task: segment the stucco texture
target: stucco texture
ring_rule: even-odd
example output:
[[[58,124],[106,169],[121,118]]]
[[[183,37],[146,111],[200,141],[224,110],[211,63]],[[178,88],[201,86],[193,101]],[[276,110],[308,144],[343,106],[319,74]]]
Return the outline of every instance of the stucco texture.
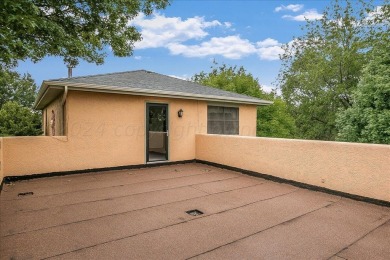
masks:
[[[66,136],[11,137],[3,138],[3,156],[2,167],[4,176],[15,176],[88,169],[142,164],[146,163],[145,126],[146,102],[168,104],[169,136],[169,161],[178,161],[195,159],[195,135],[207,133],[207,101],[175,99],[89,92],[69,91],[66,99],[65,126]],[[240,135],[256,135],[256,105],[244,105],[240,108]],[[181,108],[184,112],[183,118],[179,118],[176,113]],[[59,97],[52,106],[58,108]]]
[[[256,106],[248,105],[241,105],[239,108],[239,135],[242,136],[256,136],[257,118],[257,108]]]
[[[196,158],[202,160],[239,168],[304,183],[352,194],[381,200],[390,201],[390,145],[360,144],[336,142],[315,141],[252,137],[205,135],[196,135]]]

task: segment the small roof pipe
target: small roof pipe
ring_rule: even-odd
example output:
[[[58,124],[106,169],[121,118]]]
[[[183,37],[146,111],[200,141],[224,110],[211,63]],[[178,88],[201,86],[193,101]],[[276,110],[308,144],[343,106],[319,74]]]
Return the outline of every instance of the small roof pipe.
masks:
[[[67,68],[68,66],[68,78],[71,78],[72,76],[72,66],[68,65]]]

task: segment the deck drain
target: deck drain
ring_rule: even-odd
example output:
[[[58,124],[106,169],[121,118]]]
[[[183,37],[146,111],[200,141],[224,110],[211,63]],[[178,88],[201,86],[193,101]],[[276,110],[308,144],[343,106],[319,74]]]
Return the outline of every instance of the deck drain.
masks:
[[[195,209],[193,210],[186,211],[186,213],[192,216],[198,216],[204,214],[202,211]]]
[[[33,192],[25,192],[21,193],[18,193],[18,197],[25,196],[33,195]]]

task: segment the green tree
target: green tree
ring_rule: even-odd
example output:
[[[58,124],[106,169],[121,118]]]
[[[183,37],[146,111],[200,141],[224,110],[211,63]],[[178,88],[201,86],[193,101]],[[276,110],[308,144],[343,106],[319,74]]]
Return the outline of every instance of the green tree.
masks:
[[[307,21],[303,28],[306,32],[303,36],[295,39],[290,43],[284,46],[285,52],[281,57],[282,61],[282,67],[279,77],[279,83],[282,91],[282,95],[287,104],[288,109],[295,119],[298,129],[299,137],[306,139],[335,140],[337,134],[336,123],[336,113],[340,110],[348,109],[352,104],[351,94],[356,88],[362,72],[362,67],[368,60],[368,53],[376,37],[388,31],[388,23],[383,23],[383,19],[371,19],[367,18],[373,13],[374,8],[371,4],[360,1],[340,1],[334,0],[329,7],[325,10],[321,19],[313,21]]]
[[[353,94],[353,103],[351,107],[339,113],[336,121],[338,130],[339,130],[337,139],[341,141],[390,144],[390,53],[387,45],[376,46],[372,54],[372,59],[364,69],[361,79],[356,90]]]
[[[231,66],[224,64],[218,67],[218,64],[214,62],[214,65],[208,73],[202,71],[192,77],[192,81],[205,85],[250,96],[274,101],[274,104],[268,106],[258,107],[257,118],[257,136],[291,138],[295,136],[296,131],[294,119],[288,114],[286,106],[283,100],[274,93],[266,93],[262,90],[257,78],[254,78],[252,74],[247,72],[243,67]]]
[[[37,87],[35,83],[30,74],[24,74],[23,76],[16,72],[12,71],[2,68],[0,68],[0,109],[7,101],[14,101],[22,105],[22,106],[31,108],[35,99]]]
[[[257,117],[257,136],[271,137],[286,138],[295,138],[297,130],[295,124],[295,120],[288,112],[286,104],[281,97],[276,96],[272,93],[270,94],[266,94],[265,98],[274,102],[272,105],[258,108]]]
[[[261,88],[257,79],[255,78],[242,67],[232,66],[228,67],[225,63],[218,67],[218,63],[214,62],[214,64],[211,68],[211,72],[207,73],[203,71],[198,74],[195,74],[192,78],[192,80],[201,84],[224,90],[255,97],[260,98],[264,96],[264,94]]]
[[[41,134],[41,118],[39,113],[35,112],[30,109],[25,107],[14,101],[9,101],[2,106],[0,110],[0,136],[20,136],[37,135]]]
[[[29,74],[21,75],[16,72],[1,68],[0,69],[0,136],[25,135],[37,135],[41,134],[41,113],[37,111],[32,110],[32,106],[36,95],[36,86],[33,80]]]
[[[117,0],[107,1],[85,0],[1,0],[0,5],[0,65],[15,66],[19,60],[31,59],[37,61],[48,55],[64,57],[66,63],[75,66],[80,58],[98,64],[104,63],[105,49],[110,46],[115,56],[125,57],[132,54],[133,44],[141,39],[141,35],[134,26],[128,24],[130,20],[135,18],[140,12],[151,14],[154,9],[164,8],[169,4],[167,0]]]

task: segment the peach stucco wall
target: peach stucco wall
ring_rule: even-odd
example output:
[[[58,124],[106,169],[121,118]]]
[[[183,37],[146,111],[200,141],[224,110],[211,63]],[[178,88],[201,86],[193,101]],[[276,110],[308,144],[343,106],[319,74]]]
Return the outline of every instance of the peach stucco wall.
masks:
[[[201,135],[196,135],[196,158],[202,160],[230,166],[309,184],[343,192],[381,200],[390,201],[390,145],[363,144],[285,139],[252,137]]]
[[[239,108],[239,127],[240,127],[239,131],[239,135],[246,136],[256,136],[257,118],[257,108],[256,106],[248,105],[241,105]]]
[[[67,136],[11,137],[3,138],[3,157],[2,166],[4,176],[13,176],[65,171],[143,164],[146,162],[145,149],[145,124],[146,102],[164,103],[168,104],[169,118],[169,161],[178,161],[195,159],[195,134],[207,132],[207,102],[194,100],[174,99],[87,92],[69,91],[66,101],[66,128]],[[255,136],[256,132],[256,106],[242,105],[240,109],[240,134]],[[176,115],[179,109],[184,109],[184,115],[181,119]]]

